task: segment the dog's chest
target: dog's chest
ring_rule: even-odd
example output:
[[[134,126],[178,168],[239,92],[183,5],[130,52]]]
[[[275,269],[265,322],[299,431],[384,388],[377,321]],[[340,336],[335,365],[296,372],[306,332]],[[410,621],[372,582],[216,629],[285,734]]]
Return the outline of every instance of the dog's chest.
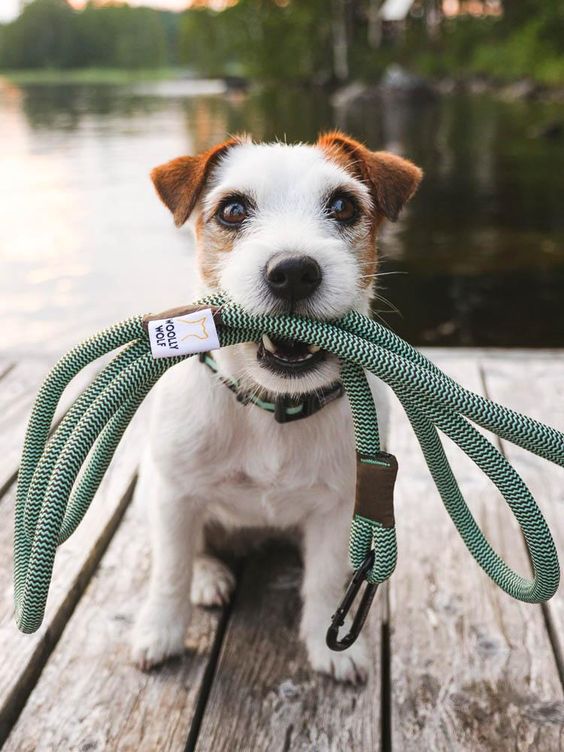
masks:
[[[337,499],[350,496],[354,473],[351,428],[345,411],[335,406],[326,409],[326,415],[319,415],[291,425],[277,425],[269,415],[257,414],[258,408],[249,406],[244,421],[239,422],[231,437],[222,474],[211,494],[214,508],[220,516],[227,516],[232,524],[264,524],[282,526],[295,524],[317,506],[335,503]]]
[[[186,363],[176,367],[163,381],[158,392],[151,435],[154,458],[162,473],[171,482],[190,487],[190,492],[201,500],[209,514],[233,525],[269,525],[284,526],[296,524],[314,508],[320,505],[334,505],[338,500],[351,499],[354,485],[354,447],[352,421],[345,398],[324,408],[314,416],[288,424],[278,425],[271,414],[254,405],[242,406],[229,389],[215,380],[200,363]]]

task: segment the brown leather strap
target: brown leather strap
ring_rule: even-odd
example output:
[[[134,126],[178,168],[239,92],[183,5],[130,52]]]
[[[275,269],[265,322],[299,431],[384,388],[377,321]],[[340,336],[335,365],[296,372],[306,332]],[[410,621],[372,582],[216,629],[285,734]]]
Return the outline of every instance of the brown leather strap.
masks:
[[[397,476],[398,468],[397,460],[394,455],[382,452],[375,455],[365,456],[357,455],[356,495],[355,514],[380,523],[384,527],[389,528],[395,525],[393,502],[395,481]]]
[[[142,324],[146,332],[148,331],[148,321],[163,320],[183,316],[203,310],[211,310],[217,329],[222,325],[221,314],[221,310],[218,306],[202,305],[189,305],[187,306],[181,306],[170,309],[154,314],[147,314],[143,316]]]

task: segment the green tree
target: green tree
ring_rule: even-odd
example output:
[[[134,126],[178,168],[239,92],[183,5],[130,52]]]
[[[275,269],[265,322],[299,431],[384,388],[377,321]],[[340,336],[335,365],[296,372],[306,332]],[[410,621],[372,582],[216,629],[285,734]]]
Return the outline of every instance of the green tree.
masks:
[[[121,10],[123,14],[120,26],[120,33],[116,35],[115,46],[115,66],[127,68],[147,68],[163,66],[166,61],[165,34],[157,12],[148,8],[133,9],[127,6]]]
[[[101,6],[94,2],[89,3],[82,12],[75,12],[65,0],[34,0],[14,22],[3,28],[0,40],[0,64],[7,68],[38,68],[49,67],[58,68],[94,66],[104,67],[147,68],[163,66],[171,59],[176,59],[176,51],[167,52],[167,40],[174,40],[174,32],[170,24],[174,14],[164,14],[149,8],[133,8],[125,4]],[[166,15],[169,25],[166,29],[163,19]]]
[[[521,27],[533,18],[534,18],[544,4],[545,0],[540,3],[536,0],[503,0],[503,25],[509,29],[515,29]]]
[[[556,50],[564,51],[564,0],[521,0],[504,0],[503,7],[503,16],[500,22],[500,27],[506,36],[518,34],[528,28],[535,28],[538,34],[539,42],[548,43]]]
[[[242,66],[238,65],[237,61],[235,37],[240,33],[236,27],[232,27],[226,20],[225,11],[221,14],[207,9],[198,9],[185,12],[182,17],[179,30],[178,53],[180,63],[209,76],[215,76],[227,73],[243,72]]]
[[[279,79],[294,80],[326,80],[333,75],[332,36],[331,15],[324,0],[240,0],[237,4],[219,13],[204,9],[189,10],[184,14],[179,40],[180,58],[183,62],[207,73],[227,72],[237,65],[240,72],[250,76],[273,80]]]
[[[66,0],[35,0],[31,4],[27,5],[20,16],[12,23],[4,27],[2,37],[1,58],[3,66],[17,68],[68,67],[74,64],[76,45],[74,29],[75,13]]]
[[[124,67],[125,68],[149,68],[163,66],[167,60],[165,31],[158,12],[148,8],[133,8],[125,4],[100,7],[91,2],[77,17],[77,37],[80,43],[79,65]]]

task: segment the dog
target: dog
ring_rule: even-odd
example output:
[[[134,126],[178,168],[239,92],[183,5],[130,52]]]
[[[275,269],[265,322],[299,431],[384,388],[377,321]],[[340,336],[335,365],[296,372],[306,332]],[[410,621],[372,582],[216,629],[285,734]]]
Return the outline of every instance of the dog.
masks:
[[[312,668],[344,682],[364,682],[369,668],[368,650],[362,635],[347,652],[336,653],[327,648],[324,636],[349,574],[347,548],[354,501],[355,473],[354,431],[348,403],[339,384],[338,358],[313,346],[263,336],[261,343],[243,343],[212,352],[206,360],[187,359],[168,371],[157,386],[146,451],[141,466],[137,493],[148,508],[152,545],[152,569],[148,594],[133,631],[132,657],[144,671],[183,651],[192,604],[211,606],[227,603],[234,587],[234,577],[226,564],[209,554],[204,531],[212,522],[228,530],[257,527],[299,531],[304,563],[300,633]],[[375,152],[339,131],[321,135],[315,144],[254,143],[246,136],[232,138],[199,155],[180,157],[154,169],[151,174],[156,191],[179,227],[189,221],[195,232],[200,293],[222,292],[253,314],[292,313],[323,320],[342,316],[352,309],[369,315],[378,271],[377,234],[384,220],[394,221],[423,178],[421,170],[408,160],[386,152]],[[384,387],[375,379],[370,379],[383,434],[387,418]],[[309,417],[289,419],[301,411]]]

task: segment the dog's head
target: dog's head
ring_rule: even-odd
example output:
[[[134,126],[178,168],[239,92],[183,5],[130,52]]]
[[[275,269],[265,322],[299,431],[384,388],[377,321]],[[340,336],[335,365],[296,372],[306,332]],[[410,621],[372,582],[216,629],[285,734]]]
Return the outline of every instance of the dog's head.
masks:
[[[178,227],[190,218],[196,230],[198,270],[206,291],[222,291],[253,314],[292,312],[321,319],[338,317],[353,309],[368,313],[378,263],[376,235],[384,219],[395,221],[402,207],[415,191],[423,174],[413,163],[387,152],[374,152],[343,134],[335,132],[322,135],[315,145],[275,143],[255,144],[245,137],[231,139],[197,156],[178,158],[154,169],[151,176],[161,199],[171,211]],[[264,338],[259,345],[247,344],[229,348],[228,365],[232,375],[275,393],[306,393],[337,380],[339,369],[335,357],[298,343]]]

